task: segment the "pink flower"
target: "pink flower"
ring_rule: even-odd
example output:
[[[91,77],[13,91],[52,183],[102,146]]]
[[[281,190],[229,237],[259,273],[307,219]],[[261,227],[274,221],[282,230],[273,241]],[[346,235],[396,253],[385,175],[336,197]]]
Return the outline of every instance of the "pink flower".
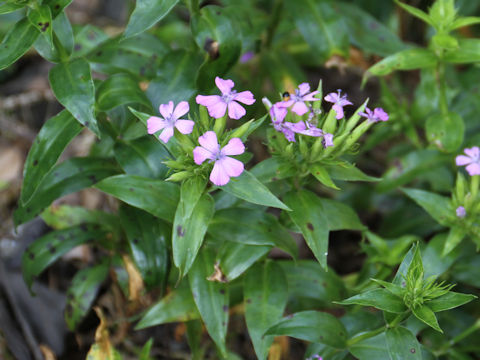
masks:
[[[333,134],[328,133],[324,133],[323,140],[323,144],[324,148],[331,147],[329,146],[334,146],[333,139]]]
[[[310,85],[307,83],[301,83],[295,91],[295,93],[290,95],[290,100],[284,102],[289,106],[292,105],[292,111],[301,116],[308,112],[309,110],[308,106],[305,103],[305,101],[317,101],[321,99],[313,97],[320,91],[314,91],[309,93],[310,89]]]
[[[471,148],[465,148],[464,151],[467,156],[463,155],[456,156],[456,166],[462,166],[467,165],[466,169],[470,176],[480,175],[480,148],[476,146]]]
[[[328,102],[334,103],[335,104],[331,107],[335,110],[336,114],[336,120],[340,119],[344,117],[344,114],[343,107],[347,105],[352,105],[352,103],[351,102],[347,100],[347,96],[345,95],[341,96],[341,90],[337,90],[337,94],[333,92],[326,95],[324,99]]]
[[[217,76],[215,79],[215,83],[222,93],[222,95],[207,95],[209,96],[199,95],[196,98],[196,102],[201,105],[206,106],[210,115],[211,116],[217,119],[224,116],[228,106],[228,116],[233,119],[239,119],[245,115],[247,111],[237,102],[239,102],[249,105],[253,104],[255,101],[253,94],[249,91],[243,91],[238,93],[232,89],[235,83],[231,80],[224,80]]]
[[[389,119],[389,115],[381,108],[376,108],[372,111],[367,106],[365,109],[366,112],[359,112],[359,116],[360,115],[366,118],[371,122],[386,121]]]
[[[150,117],[147,121],[147,130],[149,134],[153,134],[158,131],[164,129],[158,137],[165,143],[167,143],[174,133],[174,127],[183,134],[189,134],[193,131],[194,121],[189,120],[178,119],[189,111],[189,104],[185,101],[180,102],[174,109],[174,104],[172,100],[167,104],[162,104],[159,106],[159,110],[163,118],[154,116]]]
[[[462,206],[458,206],[456,210],[456,216],[460,218],[464,218],[466,215],[466,211],[464,207]]]
[[[245,152],[245,148],[240,138],[233,138],[221,149],[218,142],[216,133],[213,131],[208,131],[197,139],[201,146],[197,146],[193,151],[194,161],[198,166],[208,159],[214,162],[214,166],[210,175],[210,179],[216,186],[222,186],[228,183],[231,177],[238,177],[244,171],[244,164],[240,161],[226,155],[239,155]]]

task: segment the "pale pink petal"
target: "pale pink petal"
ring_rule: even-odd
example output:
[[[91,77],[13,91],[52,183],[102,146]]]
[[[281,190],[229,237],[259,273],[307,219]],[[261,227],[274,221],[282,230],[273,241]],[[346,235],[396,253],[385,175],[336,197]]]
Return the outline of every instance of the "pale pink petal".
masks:
[[[245,152],[245,147],[240,138],[233,138],[229,140],[229,142],[222,149],[222,153],[226,155],[239,155]]]
[[[338,120],[344,117],[344,113],[343,108],[341,105],[335,104],[331,107],[335,110],[336,114],[336,119]]]
[[[230,101],[228,104],[228,113],[229,117],[233,119],[237,119],[237,120],[244,116],[246,114],[246,110],[239,104],[235,101]]]
[[[174,112],[173,110],[173,117],[174,119],[178,119],[182,116],[189,112],[189,106],[188,102],[184,101],[183,101],[176,105]]]
[[[299,90],[300,96],[302,96],[306,94],[310,91],[310,85],[307,83],[303,83],[298,86]]]
[[[249,91],[243,91],[238,93],[233,96],[233,100],[238,101],[247,105],[251,105],[254,103],[255,103],[254,95]]]
[[[475,146],[471,148],[465,148],[464,150],[465,154],[466,154],[471,157],[475,159],[477,159],[478,158],[480,154],[480,150],[479,147]]]
[[[335,103],[339,100],[339,96],[338,93],[331,92],[323,98],[328,102]]]
[[[303,100],[306,101],[317,101],[321,99],[315,98],[315,95],[319,93],[319,91],[315,91],[313,92],[312,92],[303,96]]]
[[[226,157],[222,159],[217,161],[218,162],[229,177],[236,177],[240,175],[243,172],[244,168],[244,164],[240,161],[236,159],[230,157]]]
[[[273,122],[282,122],[285,118],[288,112],[289,111],[285,108],[277,105],[281,103],[275,103],[270,109],[270,115]]]
[[[210,178],[211,182],[218,186],[222,186],[228,183],[230,179],[230,178],[223,167],[220,161],[216,161],[209,178]]]
[[[175,126],[180,133],[185,134],[190,134],[192,131],[194,126],[194,122],[190,120],[186,120],[180,119],[175,122]]]
[[[291,110],[297,114],[298,115],[303,115],[308,112],[308,108],[304,102],[300,101],[297,101],[293,106]]]
[[[470,163],[466,168],[467,172],[472,176],[476,175],[480,175],[480,165],[477,163]]]
[[[166,126],[166,121],[162,118],[154,116],[153,116],[148,119],[147,120],[147,132],[150,134],[152,134],[162,129]]]
[[[174,105],[173,101],[169,101],[169,103],[167,104],[162,104],[159,106],[159,110],[163,117],[167,119],[171,116],[174,109]]]
[[[161,133],[159,137],[159,139],[163,141],[165,143],[167,143],[171,137],[172,137],[174,133],[174,128],[170,126],[165,128],[164,129]]]
[[[203,95],[200,95],[196,96],[196,102],[199,104],[207,107],[216,105],[218,102],[222,102],[222,98],[220,96],[216,95],[206,95],[208,96]]]
[[[456,157],[456,164],[457,166],[461,166],[469,164],[473,162],[473,160],[469,157],[464,155],[460,155]]]
[[[234,84],[234,82],[233,81],[229,79],[225,80],[217,76],[215,79],[215,83],[222,93],[223,94],[227,94],[231,93],[231,89],[233,88]]]
[[[351,102],[345,98],[343,98],[339,100],[339,103],[341,106],[352,105],[352,102]]]
[[[227,103],[220,101],[213,105],[207,107],[210,116],[211,116],[216,119],[218,119],[224,116],[226,112],[227,107]]]
[[[199,146],[197,146],[193,151],[194,162],[198,165],[202,164],[206,159],[214,160],[215,158],[214,154],[213,154],[208,150],[203,147]]]
[[[201,146],[208,150],[212,153],[215,154],[219,152],[219,146],[216,133],[213,131],[208,131],[198,138],[198,140]]]
[[[291,100],[281,101],[274,104],[280,108],[287,108],[294,104],[296,102],[292,99],[289,99]]]

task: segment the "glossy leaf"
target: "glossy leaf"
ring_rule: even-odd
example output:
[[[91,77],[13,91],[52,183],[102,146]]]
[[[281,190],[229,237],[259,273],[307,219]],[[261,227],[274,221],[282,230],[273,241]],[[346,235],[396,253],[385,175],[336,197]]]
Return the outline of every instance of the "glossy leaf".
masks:
[[[43,0],[43,4],[45,4],[49,6],[51,10],[53,18],[54,17],[55,18],[60,14],[64,11],[63,10],[74,0]]]
[[[28,202],[49,170],[53,167],[63,151],[70,141],[81,131],[82,127],[71,115],[68,111],[64,110],[55,116],[46,121],[35,139],[29,152],[24,166],[22,190],[20,199],[23,205]]]
[[[72,331],[78,326],[90,309],[91,306],[97,295],[99,288],[106,278],[108,274],[109,266],[105,261],[95,266],[83,269],[76,273],[67,292],[67,303],[65,309],[65,320],[69,329]]]
[[[227,353],[225,341],[229,316],[229,298],[228,289],[225,283],[207,280],[214,270],[215,259],[212,249],[204,248],[198,255],[193,265],[188,277],[193,297],[203,321],[210,336],[218,347],[223,357]]]
[[[137,0],[134,11],[131,15],[124,33],[124,37],[131,37],[141,33],[153,26],[168,14],[179,1],[180,0]]]
[[[442,255],[446,255],[448,254],[458,246],[467,234],[469,229],[465,229],[463,226],[455,225],[450,228],[447,238],[445,240],[444,247],[442,253]]]
[[[53,48],[53,42],[52,19],[52,15],[49,6],[43,4],[34,9],[30,9],[27,16],[32,25],[44,36],[51,47]]]
[[[414,359],[421,360],[422,356],[420,345],[418,341],[414,335],[408,329],[398,326],[390,329],[387,329],[385,333],[386,337],[386,342],[390,360],[403,360],[407,359],[416,360]]]
[[[259,259],[268,253],[272,247],[267,245],[262,246],[260,245],[249,245],[237,242],[225,241],[221,247],[217,256],[219,262],[219,266],[225,276],[227,281],[232,281],[241,275],[255,263]]]
[[[435,67],[438,61],[438,59],[432,51],[425,49],[408,49],[396,53],[385,58],[368,69],[368,73],[378,76],[384,76],[396,70],[408,70],[428,68]]]
[[[155,180],[133,175],[118,175],[107,178],[95,185],[96,188],[121,200],[132,206],[145,210],[151,214],[169,222],[173,221],[175,211],[179,198],[179,189],[178,185],[159,180]]]
[[[0,14],[7,14],[16,11],[25,7],[25,4],[17,3],[2,2],[4,3],[0,4]]]
[[[338,303],[345,305],[350,305],[354,304],[366,306],[372,306],[381,310],[399,314],[404,312],[407,310],[403,302],[402,298],[396,296],[391,293],[385,289],[374,289],[359,294],[349,298]]]
[[[244,292],[245,318],[249,335],[253,343],[256,355],[260,359],[267,359],[269,348],[273,341],[273,336],[267,336],[263,337],[264,332],[281,319],[286,305],[288,294],[286,284],[286,278],[281,267],[273,261],[268,261],[262,264],[257,264],[248,271],[244,279]]]
[[[291,192],[285,195],[284,200],[287,205],[293,210],[287,214],[290,218],[300,229],[309,247],[323,268],[327,268],[328,239],[329,233],[328,222],[323,209],[321,200],[313,193],[307,190],[303,190],[298,192]]]
[[[132,258],[136,266],[140,272],[143,280],[148,290],[157,287],[163,290],[165,288],[169,269],[169,260],[168,240],[170,233],[170,225],[143,211],[129,206],[122,206],[120,212],[121,225],[125,231]]]
[[[367,175],[353,165],[348,163],[342,163],[334,166],[332,165],[325,165],[324,167],[330,175],[332,179],[350,181],[369,181],[373,182],[382,180],[379,178]]]
[[[341,202],[335,200],[323,198],[317,198],[321,204],[323,209],[324,215],[327,221],[329,231],[344,230],[358,230],[362,231],[368,229],[361,222],[358,216],[354,210],[349,206]]]
[[[312,342],[321,343],[340,349],[346,348],[346,330],[344,326],[339,320],[329,313],[314,311],[303,311],[291,315],[284,318],[267,330],[264,335],[272,335],[279,336],[284,335]]]
[[[69,20],[64,12],[62,12],[53,20],[52,27],[54,33],[66,54],[61,54],[57,46],[54,48],[45,36],[38,37],[34,45],[36,51],[44,58],[51,62],[57,63],[66,60],[65,58],[71,54],[73,50],[73,45],[74,41],[73,36],[73,30]]]
[[[137,330],[166,323],[187,321],[199,318],[199,315],[195,304],[187,281],[182,281],[177,287],[151,307],[150,307],[136,326]]]
[[[357,358],[360,360],[382,360],[389,359],[389,354],[387,348],[385,332],[383,332],[376,336],[360,341],[349,347],[350,352]]]
[[[411,309],[413,313],[416,317],[417,318],[439,332],[443,333],[443,332],[439,326],[439,325],[434,312],[426,305],[421,305],[419,306]]]
[[[29,201],[21,205],[14,213],[14,220],[17,225],[21,224],[31,219],[40,214],[40,212],[58,198],[90,186],[105,178],[113,175],[119,172],[117,165],[108,159],[92,157],[86,157],[84,158],[71,158],[55,166],[48,172],[38,186],[36,191]]]
[[[224,186],[221,187],[221,189],[243,200],[256,204],[265,206],[274,207],[286,210],[290,210],[290,208],[282,202],[274,195],[270,191],[267,187],[260,182],[256,177],[246,170],[237,178],[231,178],[229,182]]]
[[[25,250],[22,259],[22,264],[23,276],[28,287],[31,287],[33,280],[39,275],[48,267],[67,252],[77,246],[85,243],[94,241],[103,238],[106,234],[103,230],[99,229],[94,225],[82,224],[82,225],[73,227],[66,229],[51,232],[36,240]]]
[[[443,295],[432,300],[428,301],[427,306],[434,312],[438,312],[447,310],[452,309],[465,304],[477,298],[475,295],[459,293],[450,291]]]
[[[429,117],[426,122],[426,128],[427,138],[431,144],[437,147],[442,151],[449,152],[456,152],[463,142],[465,127],[464,122],[461,116],[454,112],[450,112],[446,115],[436,114]]]
[[[90,24],[85,24],[75,33],[74,42],[75,42],[74,51],[74,55],[77,57],[84,56],[90,52],[90,51],[108,40],[109,36],[101,29]]]
[[[95,90],[91,75],[89,63],[83,59],[77,59],[66,63],[62,63],[58,64],[50,70],[49,79],[53,92],[60,103],[83,125],[87,127],[99,137],[100,134],[94,112],[95,94]]]
[[[450,200],[443,196],[430,192],[418,189],[410,189],[402,189],[402,191],[424,209],[433,218],[442,225],[446,226],[454,221],[454,211],[451,207]]]
[[[329,173],[323,166],[319,165],[313,165],[309,170],[312,175],[321,183],[327,187],[337,190],[340,190],[333,181]]]
[[[40,34],[27,18],[18,21],[5,36],[0,44],[0,71],[13,63],[25,53],[33,44]]]

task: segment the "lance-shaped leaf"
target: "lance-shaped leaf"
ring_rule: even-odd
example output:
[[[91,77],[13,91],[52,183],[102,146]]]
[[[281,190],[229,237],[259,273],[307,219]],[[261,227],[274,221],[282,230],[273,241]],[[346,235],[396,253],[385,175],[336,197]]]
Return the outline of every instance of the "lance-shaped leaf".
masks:
[[[204,248],[198,255],[188,276],[191,290],[193,297],[203,321],[209,334],[218,347],[222,355],[226,358],[226,347],[225,340],[229,316],[229,298],[228,289],[225,283],[207,280],[208,277],[213,274],[215,260],[213,251],[208,248]]]
[[[438,312],[447,310],[452,309],[465,304],[477,298],[477,296],[469,294],[458,293],[450,291],[445,294],[441,296],[431,300],[427,302],[428,307],[434,312]]]
[[[329,313],[314,311],[303,311],[285,317],[266,331],[264,336],[269,335],[279,336],[284,335],[312,342],[325,344],[335,348],[342,349],[346,347],[346,336],[347,332],[343,324],[335,317]]]
[[[431,50],[425,49],[408,49],[396,53],[385,58],[368,69],[368,74],[379,76],[387,75],[396,70],[408,70],[428,68],[435,67],[438,61],[437,57]]]
[[[35,26],[38,31],[44,36],[46,40],[52,49],[54,46],[53,41],[52,20],[52,16],[51,11],[49,6],[42,4],[36,8],[32,9],[28,12],[27,16],[32,25]]]
[[[357,358],[363,360],[382,360],[389,359],[389,354],[387,349],[385,332],[379,333],[379,335],[360,341],[349,347],[349,351]]]
[[[264,332],[281,319],[288,298],[288,294],[285,275],[281,267],[273,261],[267,261],[262,264],[258,264],[251,268],[247,273],[244,280],[244,291],[245,317],[248,330],[251,339],[258,359],[267,359],[269,348],[273,341],[273,336],[267,336],[263,337]]]
[[[374,182],[379,181],[382,179],[367,175],[359,169],[353,165],[348,163],[343,163],[335,165],[325,165],[324,167],[330,175],[332,179],[348,181],[365,181]]]
[[[78,245],[99,240],[105,237],[106,232],[96,225],[82,224],[82,225],[56,231],[53,231],[38,239],[27,248],[22,258],[22,264],[23,276],[29,288],[31,286],[34,278],[41,274],[45,269],[67,252]]]
[[[61,63],[52,68],[49,73],[49,79],[53,92],[60,103],[82,124],[87,127],[98,136],[100,137],[100,134],[94,112],[95,98],[95,90],[93,81],[91,76],[90,65],[85,59],[81,58],[65,63]]]
[[[296,192],[291,192],[285,195],[284,200],[287,205],[293,210],[287,214],[290,218],[300,229],[305,240],[322,267],[325,269],[327,268],[328,238],[329,234],[328,222],[323,209],[321,201],[315,194],[307,190],[303,190]]]
[[[64,12],[62,12],[53,20],[52,29],[61,45],[68,56],[72,53],[74,40],[73,37],[73,30],[70,21]],[[57,63],[65,60],[63,52],[61,53],[58,47],[52,47],[51,44],[45,36],[39,36],[34,44],[35,50],[44,58],[51,62]]]
[[[64,110],[45,122],[32,145],[24,165],[22,190],[21,195],[21,203],[25,204],[32,196],[45,176],[55,164],[66,146],[81,131],[82,127],[71,115],[68,111]]]
[[[454,222],[454,215],[455,213],[451,206],[450,201],[447,197],[442,196],[435,193],[417,189],[410,189],[402,189],[402,191],[419,205],[433,218],[440,224],[446,226]]]
[[[151,214],[169,222],[173,221],[175,211],[179,198],[179,189],[178,185],[160,180],[155,180],[133,175],[117,175],[105,179],[98,183],[95,187],[102,191],[111,195],[135,207],[145,210]]]
[[[25,53],[33,44],[39,35],[40,34],[37,29],[33,26],[27,18],[18,21],[5,36],[0,46],[0,71],[13,63]]]
[[[341,202],[335,200],[322,198],[318,198],[322,205],[328,225],[328,229],[331,231],[342,230],[358,230],[362,231],[368,229],[361,222],[356,212],[349,206]]]
[[[428,306],[424,304],[413,308],[411,309],[416,318],[417,318],[434,329],[442,333],[444,333],[443,332],[439,326],[437,319],[434,312]]]
[[[130,37],[141,33],[150,28],[167,15],[180,0],[137,0],[136,2],[135,9],[130,17],[130,18],[124,33],[124,37]]]
[[[342,301],[337,303],[344,305],[349,305],[354,304],[366,306],[372,306],[381,310],[388,311],[388,312],[400,314],[406,311],[407,309],[403,302],[402,298],[398,297],[394,295],[386,289],[373,289],[354,296]]]
[[[422,355],[420,345],[414,334],[409,330],[400,326],[389,329],[387,329],[385,333],[386,337],[386,342],[390,360],[402,360],[406,359],[417,360],[422,360]]]
[[[221,247],[217,256],[219,262],[219,266],[225,276],[227,281],[231,281],[237,278],[253,265],[255,262],[269,252],[272,248],[272,246],[249,245],[236,242],[225,241]]]

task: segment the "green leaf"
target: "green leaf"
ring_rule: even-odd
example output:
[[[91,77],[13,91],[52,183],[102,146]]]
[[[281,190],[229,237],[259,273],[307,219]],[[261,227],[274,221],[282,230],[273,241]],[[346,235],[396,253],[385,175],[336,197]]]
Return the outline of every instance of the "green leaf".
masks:
[[[323,209],[324,215],[326,219],[328,224],[328,228],[330,231],[343,230],[358,230],[362,231],[368,228],[362,224],[358,216],[354,210],[349,206],[341,202],[335,200],[323,198],[318,198],[321,205]]]
[[[267,336],[263,337],[264,332],[281,319],[287,302],[288,293],[286,283],[286,278],[281,267],[273,261],[267,261],[262,264],[257,264],[248,271],[244,279],[244,292],[245,318],[249,335],[252,340],[257,357],[262,360],[267,358],[270,346],[273,342],[273,336]]]
[[[443,59],[447,62],[458,64],[463,64],[479,62],[480,60],[480,39],[460,39],[458,42],[458,48],[450,50],[445,51],[443,55]]]
[[[151,349],[153,345],[153,338],[150,338],[145,344],[139,354],[139,360],[153,360],[153,359],[150,355]]]
[[[144,177],[158,179],[163,179],[166,177],[168,169],[162,162],[170,159],[170,156],[167,150],[151,135],[146,136],[131,140],[117,140],[114,146],[114,154],[117,161],[126,173],[132,175],[138,175]]]
[[[43,4],[45,4],[49,6],[51,10],[53,18],[55,18],[64,11],[62,10],[67,7],[73,0],[43,0]]]
[[[180,199],[176,210],[173,224],[172,237],[173,258],[175,265],[180,269],[180,276],[184,276],[189,270],[192,265],[203,242],[209,223],[213,216],[214,212],[214,202],[211,196],[204,193],[206,185],[206,179],[199,177],[193,177],[183,182],[180,189]]]
[[[51,48],[55,47],[53,43],[52,20],[52,15],[49,6],[44,4],[30,10],[27,16],[32,25],[45,37]]]
[[[133,175],[117,175],[105,179],[95,185],[96,188],[121,200],[132,206],[145,210],[151,214],[169,222],[173,222],[175,211],[179,198],[179,187],[175,184],[159,180],[155,180]]]
[[[425,49],[408,49],[396,53],[385,58],[368,69],[368,73],[377,76],[382,76],[387,75],[396,70],[408,70],[428,68],[436,66],[438,59],[432,51]]]
[[[73,50],[73,30],[70,22],[64,12],[62,12],[53,20],[52,27],[54,33],[57,37],[59,42],[69,56]],[[63,61],[62,56],[59,51],[58,47],[52,47],[51,43],[47,39],[45,36],[39,36],[34,44],[35,48],[40,55],[46,59],[51,62],[57,63]]]
[[[22,205],[29,201],[45,176],[55,164],[63,151],[70,141],[81,131],[82,127],[71,115],[68,111],[64,110],[55,116],[45,122],[32,145],[24,165],[22,190],[20,198]]]
[[[148,289],[157,288],[164,289],[166,285],[169,268],[169,260],[168,240],[171,230],[168,224],[141,210],[126,205],[121,207],[120,212],[121,225],[125,231],[132,258],[136,266],[140,272],[143,280]]]
[[[305,40],[313,50],[315,55],[320,56],[324,61],[334,55],[348,56],[348,48],[349,44],[348,37],[348,32],[343,21],[343,18],[339,10],[332,6],[332,3],[309,0],[301,0],[297,1],[287,1],[284,3],[286,12],[291,16],[293,21]]]
[[[404,257],[400,265],[397,270],[396,274],[392,282],[393,283],[399,285],[401,285],[407,275],[408,270],[410,267],[415,254],[417,254],[417,246],[413,244],[407,253]]]
[[[332,179],[350,181],[366,181],[373,182],[380,181],[381,178],[374,177],[367,175],[353,165],[346,162],[344,162],[337,165],[323,165],[330,175]]]
[[[382,286],[392,294],[398,297],[402,298],[405,291],[401,286],[396,284],[381,280],[372,278],[371,280],[377,283]]]
[[[451,207],[450,200],[446,197],[430,192],[423,190],[405,188],[401,190],[409,197],[413,200],[427,212],[433,218],[440,224],[444,226],[448,226],[449,224],[454,222],[454,211]]]
[[[72,331],[76,328],[88,312],[97,295],[99,288],[108,275],[109,267],[106,262],[103,262],[90,268],[85,268],[76,273],[67,292],[67,302],[65,308],[65,320],[69,329]]]
[[[400,314],[407,310],[401,298],[394,295],[385,289],[373,289],[354,296],[342,301],[338,302],[339,304],[346,305],[350,305],[355,304],[365,306],[372,306],[381,310],[386,311],[393,313]]]
[[[203,321],[209,334],[220,350],[223,357],[225,357],[227,352],[225,341],[229,316],[229,296],[226,284],[219,282],[207,280],[208,277],[213,273],[215,260],[213,251],[205,247],[198,255],[188,276],[191,290],[196,304]]]
[[[347,332],[343,324],[335,317],[329,313],[314,311],[303,311],[287,316],[271,327],[266,331],[264,335],[272,335],[279,336],[284,335],[312,342],[325,344],[335,348],[342,349],[346,347],[346,336]]]
[[[464,122],[461,116],[453,112],[449,112],[447,115],[435,114],[428,118],[425,126],[427,138],[431,144],[437,147],[442,151],[449,152],[451,153],[457,151],[463,142],[465,127]]]
[[[386,339],[385,332],[382,333],[376,336],[360,341],[349,347],[350,352],[357,358],[360,360],[384,360],[389,359],[389,354],[387,350]]]
[[[331,178],[329,173],[324,167],[324,166],[316,164],[309,168],[310,173],[321,183],[327,187],[337,190],[341,190],[335,184]]]
[[[26,17],[17,22],[5,36],[0,46],[0,71],[13,63],[25,53],[33,44],[39,35],[37,30]]]
[[[0,14],[7,14],[18,10],[24,8],[26,4],[19,3],[15,3],[3,2],[4,3],[0,4]]]
[[[135,104],[142,104],[151,110],[151,106],[150,102],[144,93],[139,87],[138,82],[132,75],[125,73],[120,73],[110,76],[108,79],[101,83],[97,90],[97,106],[100,111],[107,111],[121,105],[137,103]]]
[[[98,229],[95,225],[85,224],[57,231],[53,231],[34,241],[25,251],[22,258],[22,268],[24,280],[29,288],[31,287],[33,280],[45,270],[49,266],[66,253],[75,247],[82,244],[95,241],[101,239],[106,235],[105,231]]]
[[[438,322],[434,313],[427,305],[420,305],[422,306],[415,307],[411,309],[416,318],[417,318],[434,329],[442,333],[444,333],[443,332],[439,326]]]
[[[418,18],[433,27],[433,23],[431,18],[428,14],[421,10],[415,7],[402,3],[399,1],[395,1],[397,4],[412,15]]]
[[[92,157],[86,157],[84,158],[71,158],[53,167],[44,177],[33,196],[25,204],[19,205],[18,209],[14,211],[14,219],[17,226],[31,219],[40,214],[40,212],[58,198],[90,186],[103,179],[119,172],[117,165],[109,159]]]
[[[447,310],[452,309],[465,304],[477,298],[477,296],[469,294],[458,293],[450,291],[443,295],[432,300],[428,301],[427,306],[434,312],[439,312]]]
[[[456,16],[456,11],[455,7],[454,0],[436,0],[429,10],[429,15],[433,24],[439,31],[450,28]]]
[[[455,29],[472,25],[479,24],[480,22],[480,17],[469,16],[467,17],[460,17],[455,20],[452,24],[451,26],[451,30],[455,30]]]
[[[270,191],[267,187],[260,182],[256,177],[246,170],[237,178],[231,178],[229,182],[224,186],[221,187],[221,189],[239,198],[252,203],[265,206],[274,207],[286,210],[290,210],[290,208],[282,202],[274,195]]]
[[[125,38],[130,37],[140,34],[154,25],[167,15],[180,0],[137,0],[136,2],[135,9],[131,15],[124,33]]]
[[[467,235],[468,231],[469,230],[465,229],[463,225],[455,225],[450,228],[450,229],[447,237],[445,241],[444,246],[442,253],[443,257],[444,256],[448,254],[459,245],[465,236]]]
[[[385,333],[386,337],[386,342],[390,360],[402,360],[409,359],[416,360],[414,359],[422,360],[422,355],[420,345],[418,341],[414,335],[408,329],[398,326],[393,328],[387,329]]]
[[[287,214],[290,218],[300,229],[309,247],[323,268],[327,269],[328,238],[329,234],[328,221],[323,210],[322,201],[313,193],[307,190],[302,190],[298,192],[291,192],[285,195],[284,200],[287,205],[293,210]]]
[[[137,330],[143,329],[149,327],[172,322],[182,322],[200,318],[187,281],[182,281],[178,286],[150,308],[146,312],[135,328]]]
[[[90,51],[106,41],[109,40],[109,36],[101,29],[90,24],[85,24],[79,29],[75,33],[75,41],[74,56],[79,57],[87,55]]]
[[[446,233],[445,233],[435,235],[432,239],[430,239],[426,247],[422,252],[422,260],[423,264],[426,264],[425,273],[425,278],[435,275],[436,276],[440,276],[446,272],[456,261],[459,255],[458,251],[451,252],[443,257],[442,253],[447,235]]]
[[[66,63],[62,63],[58,64],[50,70],[49,79],[53,92],[60,103],[82,124],[87,127],[99,137],[100,134],[94,112],[95,92],[93,81],[91,75],[89,63],[83,59],[77,59]]]
[[[232,281],[241,275],[254,264],[257,260],[261,258],[271,250],[272,246],[248,245],[236,242],[225,241],[219,251],[217,258],[219,262],[219,266],[226,278],[226,281]]]

